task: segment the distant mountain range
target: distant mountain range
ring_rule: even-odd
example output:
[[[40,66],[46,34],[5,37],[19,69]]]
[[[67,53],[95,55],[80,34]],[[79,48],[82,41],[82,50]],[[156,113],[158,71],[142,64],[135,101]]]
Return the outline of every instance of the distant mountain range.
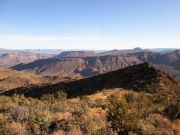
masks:
[[[61,52],[58,54],[52,54],[48,52],[57,52],[62,50],[53,51],[51,50],[32,50],[20,51],[0,50],[0,55],[1,53],[0,60],[0,66],[11,67],[11,69],[22,71],[28,71],[45,76],[55,77],[60,78],[68,77],[69,78],[89,77],[108,72],[127,67],[133,65],[139,64],[145,62],[149,62],[154,65],[157,69],[160,69],[167,73],[172,77],[178,82],[180,82],[180,50],[168,49],[158,49],[153,51],[153,49],[149,50],[147,49],[136,48],[132,49],[121,50],[103,51],[69,51]],[[4,51],[7,53],[2,54],[2,51]]]
[[[39,59],[44,59],[52,56],[53,55],[45,54],[39,54],[27,52],[15,51],[11,51],[13,52],[6,53],[1,55],[0,58],[0,66],[6,67],[10,67],[21,63],[27,63],[32,62]]]
[[[12,67],[12,69],[18,70],[20,71],[24,70],[25,71],[29,71],[46,76],[50,76],[69,77],[73,77],[71,78],[78,77],[88,77],[108,72],[116,70],[122,68],[129,67],[127,66],[138,64],[143,62],[141,61],[135,57],[131,56],[119,55],[117,56],[107,55],[106,56],[102,56],[82,57],[67,57],[51,58],[39,60],[26,64],[20,64]]]

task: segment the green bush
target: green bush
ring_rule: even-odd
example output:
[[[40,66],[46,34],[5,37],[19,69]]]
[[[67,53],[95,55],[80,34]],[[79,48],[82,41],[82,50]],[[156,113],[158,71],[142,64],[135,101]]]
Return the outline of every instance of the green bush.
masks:
[[[109,98],[109,102],[108,111],[107,120],[111,122],[111,126],[113,130],[117,132],[119,134],[127,134],[131,131],[137,131],[137,127],[136,125],[140,117],[138,111],[134,107],[127,103],[128,102],[124,99],[118,99],[117,97],[113,96]]]

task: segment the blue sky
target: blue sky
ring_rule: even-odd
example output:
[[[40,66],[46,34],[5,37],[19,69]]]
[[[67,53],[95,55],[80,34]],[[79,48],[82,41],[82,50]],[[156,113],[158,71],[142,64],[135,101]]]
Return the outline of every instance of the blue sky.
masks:
[[[49,48],[72,49],[114,49],[133,48],[139,46],[143,48],[179,48],[180,40],[180,0],[0,0],[0,48],[22,49],[27,48]]]

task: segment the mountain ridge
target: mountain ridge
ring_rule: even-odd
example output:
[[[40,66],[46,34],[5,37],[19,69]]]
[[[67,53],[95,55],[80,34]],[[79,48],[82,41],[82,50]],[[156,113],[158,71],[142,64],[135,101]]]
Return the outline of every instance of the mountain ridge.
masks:
[[[25,52],[22,52],[18,51],[20,52],[13,51],[15,52],[5,53],[0,56],[0,66],[5,67],[9,67],[22,63],[27,63],[35,61],[35,60],[47,58],[51,56],[51,55],[38,54]]]
[[[82,57],[78,57],[58,58],[52,58],[34,61],[34,62],[26,64],[22,64],[11,67],[11,69],[22,71],[22,70],[29,71],[46,76],[51,76],[51,77],[55,76],[66,77],[71,76],[84,77],[88,77],[111,71],[137,64],[142,63],[141,61],[136,58],[132,56],[128,56],[124,55],[114,56],[109,55],[107,56],[100,56]]]
[[[74,97],[83,95],[92,94],[102,90],[105,89],[122,88],[127,90],[131,90],[139,92],[156,93],[157,91],[161,91],[166,94],[171,95],[173,95],[180,90],[176,82],[167,74],[161,71],[154,68],[153,66],[146,62],[146,63],[136,65],[114,71],[100,75],[88,78],[81,79],[76,81],[64,82],[58,84],[52,85],[47,85],[39,87],[23,88],[15,89],[2,93],[5,95],[19,94],[23,94],[26,96],[36,97],[40,97],[46,94],[50,93],[54,93],[58,91],[63,90],[67,93],[69,97]]]

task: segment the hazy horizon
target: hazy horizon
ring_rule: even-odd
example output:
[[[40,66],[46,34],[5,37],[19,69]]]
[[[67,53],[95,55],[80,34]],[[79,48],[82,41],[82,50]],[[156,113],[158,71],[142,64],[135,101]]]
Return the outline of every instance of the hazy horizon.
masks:
[[[72,51],[103,51],[118,50],[126,50],[130,49],[131,51],[131,49],[140,48],[146,50],[146,49],[149,50],[147,49],[152,50],[174,50],[178,49],[179,51],[180,48],[147,48],[135,47],[133,48],[127,48],[119,49],[115,48],[111,49],[102,49],[104,48],[100,49],[80,49],[82,48],[76,49],[72,49],[74,48],[68,49],[54,48],[0,48],[0,49],[9,50],[57,50]]]

